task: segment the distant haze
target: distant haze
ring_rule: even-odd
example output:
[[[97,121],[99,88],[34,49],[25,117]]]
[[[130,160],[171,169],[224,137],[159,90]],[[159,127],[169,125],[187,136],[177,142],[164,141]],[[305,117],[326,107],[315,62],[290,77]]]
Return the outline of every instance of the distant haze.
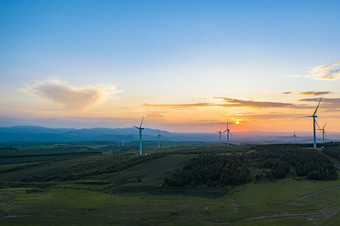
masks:
[[[18,126],[16,127],[0,127],[0,142],[66,142],[89,141],[103,141],[117,143],[117,144],[121,143],[123,138],[126,143],[138,141],[138,131],[134,128],[121,128],[113,129],[103,128],[81,129],[75,129],[65,128],[53,129],[44,127],[24,126]],[[292,134],[284,133],[272,133],[257,131],[250,132],[233,132],[231,138],[231,143],[236,144],[258,144],[281,143],[293,143]],[[218,142],[218,133],[173,133],[166,131],[160,130],[161,138],[162,141],[180,142],[186,141],[205,142]],[[143,133],[143,141],[157,141],[158,130],[146,128]],[[297,135],[297,143],[310,143],[312,140],[311,134],[301,133]],[[330,133],[325,142],[340,141],[340,133]],[[226,141],[225,133],[222,136],[222,142]],[[319,142],[321,142],[321,137],[318,138]]]

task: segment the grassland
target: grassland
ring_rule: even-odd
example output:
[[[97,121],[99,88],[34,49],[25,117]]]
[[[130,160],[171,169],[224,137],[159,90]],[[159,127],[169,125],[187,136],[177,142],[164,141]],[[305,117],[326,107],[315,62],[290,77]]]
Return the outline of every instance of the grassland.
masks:
[[[247,152],[251,153],[258,149],[251,146],[235,146],[227,149],[223,146],[208,144],[167,144],[161,149],[154,148],[151,144],[145,148],[146,156],[138,157],[136,145],[123,147],[102,143],[48,144],[7,144],[1,146],[0,155],[0,225],[7,225],[198,225],[276,225],[281,224],[302,225],[340,225],[340,180],[322,181],[296,177],[293,172],[287,178],[270,181],[252,182],[237,186],[179,186],[175,187],[163,185],[163,179],[182,167],[191,159],[203,154],[211,153],[227,155],[231,153]]]

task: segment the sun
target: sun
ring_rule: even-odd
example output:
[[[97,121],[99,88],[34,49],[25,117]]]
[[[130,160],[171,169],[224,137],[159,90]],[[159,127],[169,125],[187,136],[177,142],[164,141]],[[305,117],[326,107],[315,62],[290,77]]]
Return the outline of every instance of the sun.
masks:
[[[237,124],[237,125],[241,123],[237,120],[236,122],[235,120],[235,124]]]

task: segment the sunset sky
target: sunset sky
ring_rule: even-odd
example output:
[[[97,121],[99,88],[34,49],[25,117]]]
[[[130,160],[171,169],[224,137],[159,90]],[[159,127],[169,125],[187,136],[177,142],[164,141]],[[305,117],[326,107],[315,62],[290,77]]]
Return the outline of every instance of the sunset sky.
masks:
[[[327,120],[327,131],[340,132],[340,1],[305,1],[301,0],[253,1],[177,0],[163,1],[94,1],[0,0],[0,126],[33,125],[52,127],[81,128],[104,127],[112,128],[136,126],[145,114],[145,127],[180,132],[215,132],[228,120],[232,122],[239,121],[240,125],[232,125],[233,131],[252,131],[257,130],[270,132],[311,131],[313,119],[304,117],[312,115],[319,99],[323,97],[318,113],[318,121],[321,127]]]

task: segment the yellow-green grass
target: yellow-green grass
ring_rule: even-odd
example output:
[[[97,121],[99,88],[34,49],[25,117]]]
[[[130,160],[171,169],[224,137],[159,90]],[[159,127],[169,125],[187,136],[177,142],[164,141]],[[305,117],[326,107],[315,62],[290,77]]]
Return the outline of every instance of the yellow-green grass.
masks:
[[[88,225],[97,224],[143,224],[154,225],[158,224],[171,225],[175,224],[184,225],[233,224],[266,224],[270,225],[282,223],[295,225],[302,224],[324,224],[328,222],[339,225],[340,194],[339,181],[312,181],[308,180],[298,181],[289,178],[269,183],[251,183],[237,187],[223,196],[216,198],[197,196],[197,189],[204,195],[204,189],[208,191],[215,188],[186,188],[185,195],[166,188],[164,193],[150,194],[150,189],[162,190],[158,183],[149,182],[146,190],[136,191],[132,189],[123,193],[107,193],[109,185],[89,185],[77,183],[63,183],[44,189],[28,188],[9,188],[0,190],[0,211],[2,224],[24,224],[28,225],[61,224],[75,225],[80,224]],[[137,185],[137,181],[129,186]]]

